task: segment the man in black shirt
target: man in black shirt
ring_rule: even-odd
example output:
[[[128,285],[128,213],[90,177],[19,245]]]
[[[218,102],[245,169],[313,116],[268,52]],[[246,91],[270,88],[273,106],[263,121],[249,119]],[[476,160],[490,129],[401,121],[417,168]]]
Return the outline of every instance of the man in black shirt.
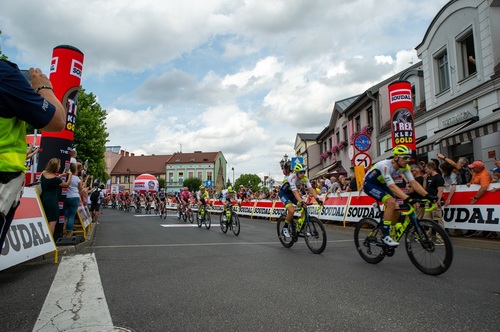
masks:
[[[433,211],[424,213],[424,218],[436,221],[443,229],[445,228],[442,211],[441,207],[444,187],[445,183],[444,179],[441,174],[437,173],[437,165],[431,160],[426,166],[425,170],[427,175],[425,183],[425,188],[429,195],[437,196],[436,207]],[[442,244],[443,242],[439,235],[436,234],[437,237],[436,244]]]

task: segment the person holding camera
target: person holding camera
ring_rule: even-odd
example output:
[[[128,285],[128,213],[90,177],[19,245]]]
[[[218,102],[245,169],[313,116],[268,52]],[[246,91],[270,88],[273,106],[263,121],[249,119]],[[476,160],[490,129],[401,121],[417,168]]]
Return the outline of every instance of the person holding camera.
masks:
[[[15,211],[19,204],[23,189],[26,169],[25,163],[26,159],[26,122],[38,129],[49,132],[57,132],[62,130],[66,123],[66,110],[55,95],[50,80],[39,68],[30,68],[28,73],[29,78],[25,78],[16,64],[5,60],[0,60],[0,249],[3,248],[4,242],[14,216]]]

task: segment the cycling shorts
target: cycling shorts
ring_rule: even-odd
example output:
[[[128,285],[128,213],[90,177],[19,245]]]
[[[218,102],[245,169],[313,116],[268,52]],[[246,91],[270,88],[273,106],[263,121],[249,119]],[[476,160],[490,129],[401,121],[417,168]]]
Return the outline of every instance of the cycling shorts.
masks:
[[[289,186],[287,186],[283,185],[280,190],[279,195],[281,201],[284,205],[286,207],[291,203],[297,205],[298,201],[294,194],[292,190],[290,190]]]
[[[385,183],[381,183],[378,179],[381,174],[380,170],[376,169],[373,169],[366,175],[363,187],[363,191],[368,195],[376,200],[384,203],[383,198],[387,196],[395,197],[393,193]]]

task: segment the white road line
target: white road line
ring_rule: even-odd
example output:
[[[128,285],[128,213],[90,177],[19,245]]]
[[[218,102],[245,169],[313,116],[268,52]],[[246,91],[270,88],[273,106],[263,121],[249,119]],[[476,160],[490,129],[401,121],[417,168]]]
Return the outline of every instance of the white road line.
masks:
[[[198,225],[196,224],[161,224],[162,227],[166,227],[168,228],[172,227],[173,228],[190,227],[198,227]]]
[[[41,311],[32,331],[40,332],[67,331],[115,331],[100,279],[98,268],[94,254],[87,254],[83,255],[68,256],[64,257],[59,266],[55,277]]]

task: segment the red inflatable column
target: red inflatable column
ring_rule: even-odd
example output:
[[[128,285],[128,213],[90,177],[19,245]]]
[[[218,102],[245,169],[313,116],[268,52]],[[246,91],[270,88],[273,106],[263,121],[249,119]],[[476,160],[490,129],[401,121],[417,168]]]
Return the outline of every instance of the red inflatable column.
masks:
[[[397,145],[405,145],[414,150],[413,157],[416,157],[416,149],[414,123],[413,102],[411,92],[411,84],[406,81],[398,81],[390,84],[388,87],[392,134],[392,139],[393,147]]]
[[[67,109],[67,119],[65,128],[60,132],[56,133],[46,132],[42,132],[42,137],[37,171],[41,173],[50,159],[56,157],[61,159],[61,168],[58,172],[62,172],[66,162],[69,161],[69,152],[72,148],[77,111],[77,103],[82,74],[84,54],[76,48],[68,45],[61,45],[54,48],[50,68],[50,74],[49,78],[53,86],[55,95]]]

